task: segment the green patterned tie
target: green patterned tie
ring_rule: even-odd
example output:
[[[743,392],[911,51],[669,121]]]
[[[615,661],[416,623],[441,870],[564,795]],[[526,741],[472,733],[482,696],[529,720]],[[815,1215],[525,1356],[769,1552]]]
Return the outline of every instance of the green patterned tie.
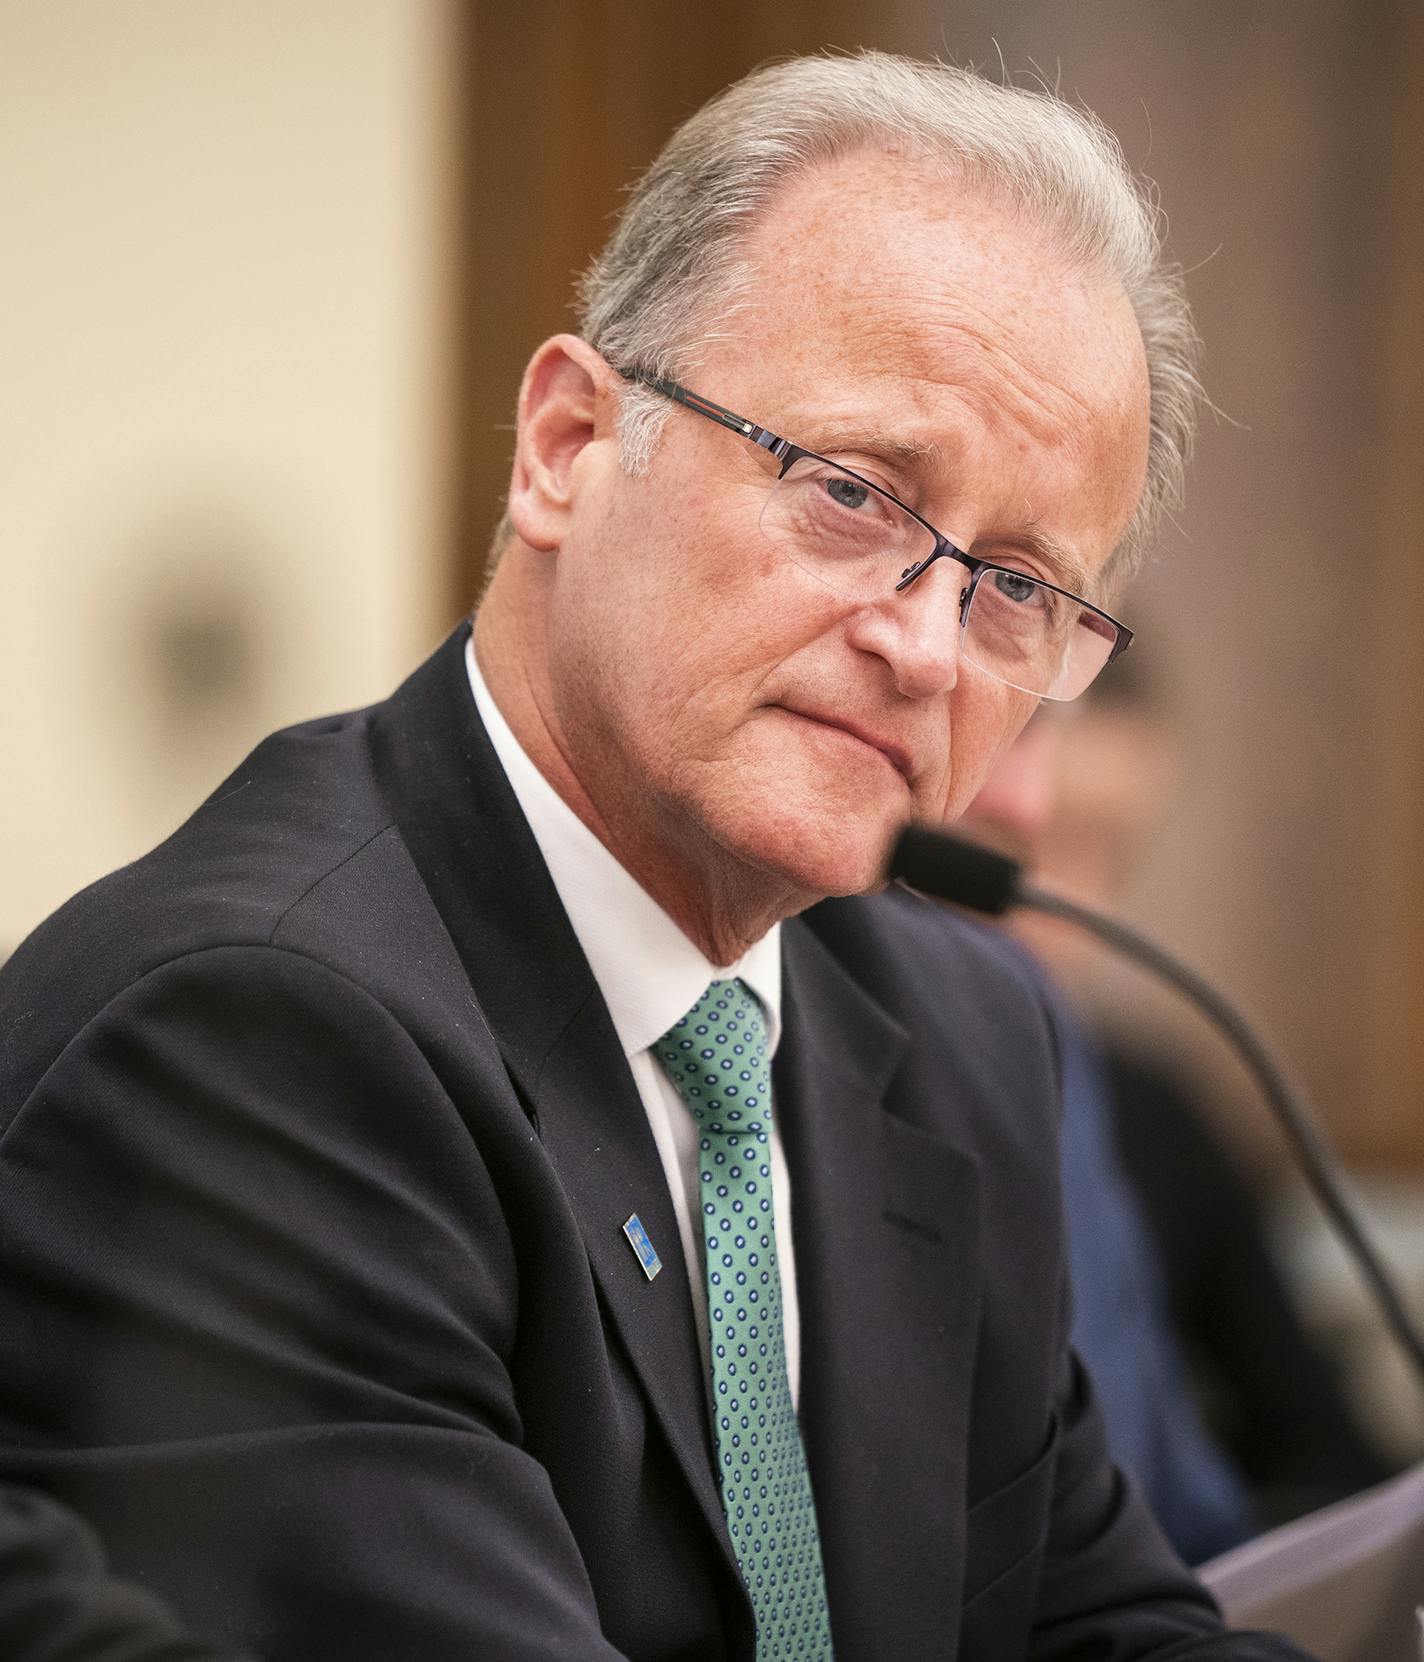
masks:
[[[821,1553],[811,1487],[786,1370],[780,1278],[776,1252],[770,1157],[771,1103],[766,1029],[758,999],[740,980],[718,980],[654,1048],[701,1132],[699,1160],[716,1445],[721,1491],[731,1538],[757,1617],[757,1662],[829,1662],[832,1652]]]

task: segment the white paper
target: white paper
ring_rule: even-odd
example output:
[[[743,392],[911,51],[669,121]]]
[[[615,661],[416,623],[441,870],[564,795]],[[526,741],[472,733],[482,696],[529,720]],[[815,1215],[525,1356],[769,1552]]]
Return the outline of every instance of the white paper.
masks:
[[[1265,1627],[1284,1632],[1322,1662],[1424,1662],[1424,1468],[1423,1463],[1390,1482],[1315,1513],[1232,1550],[1198,1571],[1234,1627]]]

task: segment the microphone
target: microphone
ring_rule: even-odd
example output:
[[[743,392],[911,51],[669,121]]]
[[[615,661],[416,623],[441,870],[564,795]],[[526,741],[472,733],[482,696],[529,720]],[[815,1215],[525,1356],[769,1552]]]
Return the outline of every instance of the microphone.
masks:
[[[1000,916],[1020,901],[1020,863],[970,840],[911,824],[904,829],[891,853],[888,876],[918,891],[992,916]]]
[[[904,830],[891,851],[886,876],[924,894],[997,917],[1019,904],[1074,923],[1166,980],[1207,1016],[1241,1056],[1256,1081],[1325,1216],[1357,1268],[1389,1328],[1424,1384],[1424,1343],[1412,1322],[1401,1294],[1344,1191],[1341,1175],[1306,1098],[1236,1008],[1203,978],[1144,935],[1117,920],[1023,881],[1021,863],[966,839],[913,824]]]

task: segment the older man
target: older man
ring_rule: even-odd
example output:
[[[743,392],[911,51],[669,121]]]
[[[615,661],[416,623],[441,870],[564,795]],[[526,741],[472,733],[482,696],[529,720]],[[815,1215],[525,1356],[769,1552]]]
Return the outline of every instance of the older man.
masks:
[[[584,331],[541,346],[525,375],[504,548],[480,615],[386,704],[270,739],[163,849],[74,902],[19,952],[6,982],[3,1169],[4,1468],[65,1493],[99,1522],[118,1566],[166,1592],[203,1632],[290,1659],[742,1658],[1282,1657],[1283,1644],[1227,1635],[1106,1458],[1097,1410],[1066,1343],[1050,1024],[1033,989],[995,945],[901,894],[813,903],[874,888],[896,826],[956,814],[1039,699],[1078,692],[1126,640],[1100,604],[1180,463],[1191,386],[1186,315],[1157,261],[1151,218],[1102,134],[1061,106],[942,68],[874,57],[792,63],[755,75],[692,119],[653,166],[587,285]]]

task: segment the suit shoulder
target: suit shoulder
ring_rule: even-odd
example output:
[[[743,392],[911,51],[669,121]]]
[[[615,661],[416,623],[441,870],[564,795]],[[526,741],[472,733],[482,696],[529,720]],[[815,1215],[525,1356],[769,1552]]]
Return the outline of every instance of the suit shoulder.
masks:
[[[300,900],[388,830],[391,820],[371,775],[363,711],[283,729],[262,742],[176,831],[154,850],[83,890],[38,927],[0,970],[0,1041],[43,1014],[46,1024],[73,1031],[118,993],[163,963],[219,946],[265,944]]]

